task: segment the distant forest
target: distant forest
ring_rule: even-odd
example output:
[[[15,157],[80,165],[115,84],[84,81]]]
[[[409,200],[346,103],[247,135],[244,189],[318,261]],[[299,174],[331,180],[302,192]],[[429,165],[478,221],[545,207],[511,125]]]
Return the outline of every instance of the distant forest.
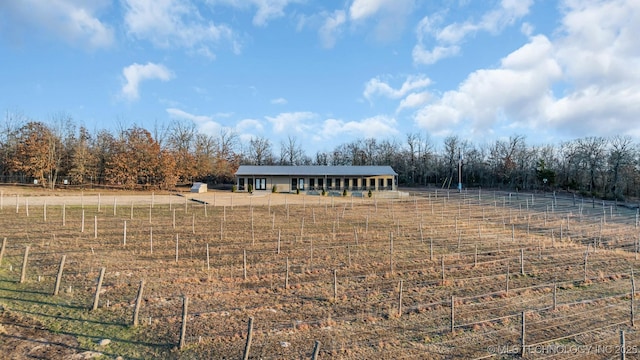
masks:
[[[517,135],[489,144],[475,144],[456,136],[446,137],[441,144],[434,144],[426,134],[410,133],[401,138],[377,139],[365,138],[338,145],[332,151],[307,154],[301,140],[292,136],[276,145],[263,136],[244,141],[233,131],[224,129],[214,136],[199,133],[193,123],[176,121],[150,130],[135,126],[123,127],[115,131],[100,130],[93,134],[84,126],[78,126],[70,116],[63,114],[55,116],[48,122],[31,121],[23,117],[7,113],[0,129],[0,183],[32,183],[52,188],[62,184],[81,186],[114,186],[127,189],[144,188],[170,189],[179,184],[203,181],[213,185],[233,182],[234,173],[240,164],[267,165],[390,165],[398,173],[400,186],[433,186],[453,189],[457,187],[459,156],[462,155],[462,180],[464,187],[493,188],[511,190],[560,190],[576,192],[584,196],[621,200],[640,197],[640,146],[627,136],[602,137],[591,136],[555,144],[530,146],[525,136]]]

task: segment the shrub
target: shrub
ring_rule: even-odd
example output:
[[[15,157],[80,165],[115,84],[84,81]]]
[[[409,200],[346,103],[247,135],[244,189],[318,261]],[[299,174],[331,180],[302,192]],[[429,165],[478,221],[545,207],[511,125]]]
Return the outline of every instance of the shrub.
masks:
[[[326,196],[326,190],[324,189],[322,189],[322,194],[321,192],[322,196]]]
[[[368,190],[368,193],[367,195],[370,199],[372,196],[372,191],[370,190]]]
[[[348,195],[347,189],[344,189],[342,193],[342,196],[345,197]]]
[[[271,191],[272,189],[272,193],[277,193],[277,185],[273,185]]]
[[[296,190],[296,194],[300,194],[300,190],[298,187]]]
[[[248,186],[248,192],[251,193],[253,192],[253,186],[254,185],[250,184]]]
[[[238,191],[237,190],[237,186],[236,185],[232,185],[231,191],[234,192]]]

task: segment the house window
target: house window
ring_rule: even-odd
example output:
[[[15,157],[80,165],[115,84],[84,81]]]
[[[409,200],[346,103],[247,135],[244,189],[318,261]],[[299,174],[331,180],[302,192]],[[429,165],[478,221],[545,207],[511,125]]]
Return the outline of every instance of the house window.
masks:
[[[341,179],[335,179],[335,183],[336,189],[340,189],[341,187]]]
[[[315,189],[315,178],[310,178],[309,183],[310,189]]]
[[[352,179],[352,186],[353,188],[357,188],[358,186],[358,180],[359,179],[356,178]]]
[[[348,189],[349,187],[349,180],[348,178],[344,180],[344,185],[345,189]]]
[[[387,180],[387,188],[390,190],[394,189],[393,188],[393,179],[389,178]]]
[[[255,183],[255,189],[258,190],[266,190],[266,178],[256,178]]]
[[[292,178],[291,183],[291,190],[293,191],[297,190],[298,186],[298,179],[296,178]]]
[[[302,190],[306,189],[304,187],[304,178],[300,178],[298,182],[298,189]]]
[[[369,184],[370,188],[375,188],[375,179],[369,179]]]
[[[318,180],[318,187],[322,189],[324,188],[324,179],[320,178]]]
[[[239,178],[239,189],[237,190],[241,190],[241,191],[245,189],[245,178]]]
[[[384,179],[378,179],[378,189],[381,190],[384,188]]]
[[[251,187],[252,191],[255,188],[254,183],[254,179],[252,178],[248,178],[247,181],[247,187]]]
[[[327,180],[327,186],[330,190],[332,187],[332,180],[333,179],[329,178]]]

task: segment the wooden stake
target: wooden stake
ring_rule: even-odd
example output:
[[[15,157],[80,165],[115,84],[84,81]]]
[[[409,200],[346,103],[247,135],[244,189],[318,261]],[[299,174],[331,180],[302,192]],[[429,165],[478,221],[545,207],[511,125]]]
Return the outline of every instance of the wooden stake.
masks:
[[[287,256],[286,260],[286,264],[285,281],[285,290],[287,290],[289,286],[289,259]]]
[[[106,268],[102,267],[100,271],[100,276],[99,274],[98,282],[96,288],[93,305],[92,310],[98,310],[100,292],[104,278],[106,270]]]
[[[253,317],[249,317],[248,327],[248,331],[247,338],[244,351],[243,360],[248,360],[249,356],[252,339],[253,333]]]
[[[145,281],[141,279],[140,283],[139,288],[136,299],[135,304],[133,316],[133,325],[134,327],[138,325],[139,321],[138,322],[139,316],[139,310],[141,305],[142,297]]]
[[[333,290],[334,294],[333,299],[334,297],[334,302],[337,302],[338,291],[337,290],[337,271],[335,268],[333,271],[333,279],[334,285]]]
[[[524,266],[524,250],[525,249],[521,248],[520,255],[521,274],[522,275],[524,276],[525,275]]]
[[[24,254],[22,268],[21,272],[20,283],[24,283],[26,279],[26,271],[27,267],[28,257],[30,247],[28,244],[25,248],[25,252]]]
[[[244,249],[243,252],[243,276],[244,280],[247,280],[247,262],[246,249]]]
[[[0,265],[2,265],[2,263],[6,247],[7,239],[8,238],[4,237],[2,243],[0,250]]]
[[[123,229],[123,246],[127,247],[126,246],[126,242],[127,228],[127,223],[125,219]]]
[[[182,320],[180,335],[179,345],[179,349],[181,349],[185,346],[186,329],[188,317],[188,306],[189,300],[188,296],[184,296],[183,299]]]
[[[524,357],[526,350],[526,345],[525,338],[526,334],[525,325],[525,315],[526,315],[525,311],[522,311],[521,316],[521,357]]]
[[[455,300],[453,294],[451,297],[450,318],[451,322],[450,323],[450,330],[452,334],[454,332],[455,324]]]
[[[625,332],[624,330],[620,330],[620,358],[621,360],[625,360],[626,358],[626,349],[625,336]]]
[[[206,247],[206,259],[207,269],[209,272],[210,268],[210,258],[209,249],[209,245],[207,242]]]
[[[402,304],[403,286],[403,280],[400,280],[399,283],[398,305],[398,317],[401,317],[402,315]]]
[[[175,261],[177,264],[179,257],[179,236],[180,235],[176,234],[175,249]]]
[[[321,343],[320,342],[316,340],[315,342],[313,351],[311,360],[317,360],[319,353]]]
[[[94,216],[94,238],[97,238],[97,216]]]
[[[57,275],[54,289],[53,294],[54,296],[58,295],[64,266],[66,258],[66,255],[62,255],[61,261],[59,267]]]

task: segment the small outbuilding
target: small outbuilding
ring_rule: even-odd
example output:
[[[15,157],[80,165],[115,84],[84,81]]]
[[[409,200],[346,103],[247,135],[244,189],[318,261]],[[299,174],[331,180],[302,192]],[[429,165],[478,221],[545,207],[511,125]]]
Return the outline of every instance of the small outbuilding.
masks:
[[[193,184],[191,188],[191,193],[205,193],[208,191],[207,188],[207,184],[199,182],[197,182]]]
[[[397,180],[398,174],[389,166],[269,166],[241,165],[235,174],[236,186],[239,191],[249,191],[249,186],[256,191],[265,191],[274,189],[278,192],[291,192],[302,191],[306,192],[317,191],[341,191],[345,190],[354,191],[397,191]]]

